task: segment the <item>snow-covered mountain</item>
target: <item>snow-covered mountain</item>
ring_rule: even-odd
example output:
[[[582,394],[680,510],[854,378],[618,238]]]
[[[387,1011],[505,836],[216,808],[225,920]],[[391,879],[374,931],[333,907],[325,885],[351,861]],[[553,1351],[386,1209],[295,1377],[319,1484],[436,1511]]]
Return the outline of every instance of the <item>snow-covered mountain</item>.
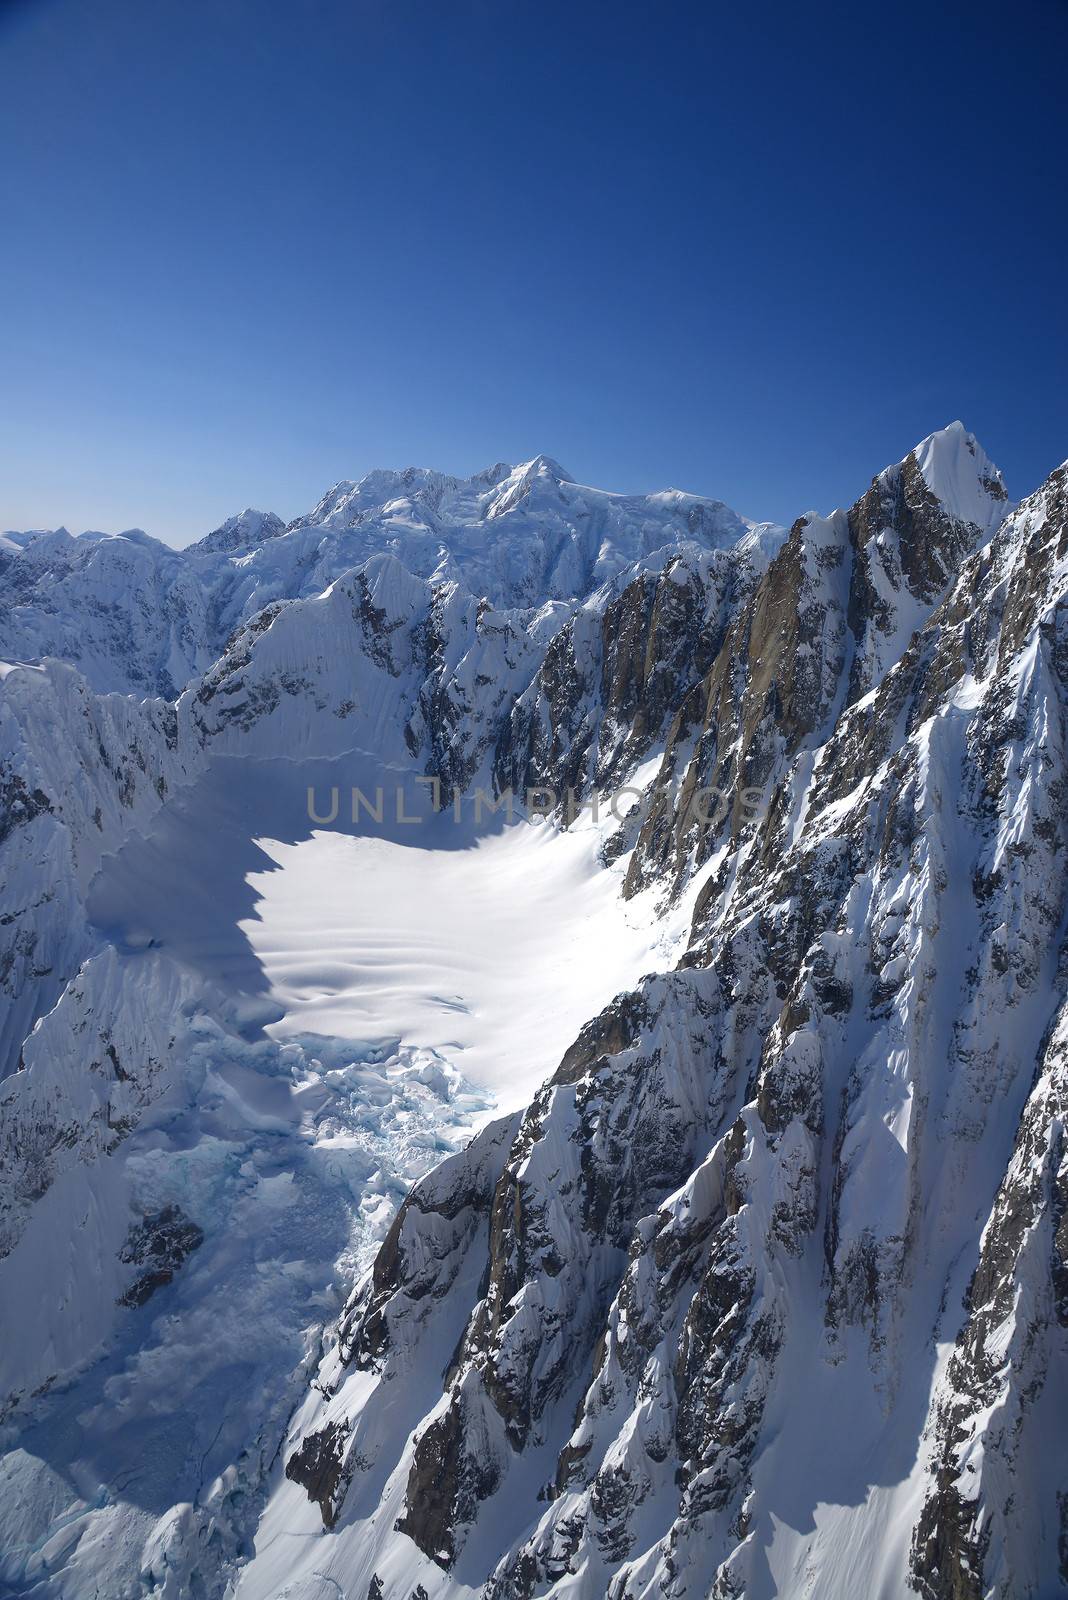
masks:
[[[784,535],[774,524],[751,524],[719,502],[671,490],[647,496],[623,496],[577,485],[556,463],[543,456],[514,468],[500,464],[465,481],[424,469],[372,473],[357,483],[339,482],[309,514],[286,526],[273,514],[248,508],[184,551],[176,551],[136,530],[114,537],[56,532],[6,535],[0,543],[0,659],[20,661],[52,656],[75,663],[95,690],[174,697],[221,654],[232,631],[275,601],[318,596],[332,581],[378,554],[398,557],[411,575],[438,582],[450,580],[501,608],[533,608],[578,600],[659,551],[692,545],[705,550],[725,550],[741,540],[771,554]]]
[[[640,499],[581,488],[547,458],[462,481],[419,470],[340,484],[296,524],[247,511],[183,553],[135,536],[14,535],[0,544],[0,652],[23,664],[0,669],[0,988],[5,1004],[0,1122],[0,1294],[3,1300],[0,1592],[55,1600],[102,1594],[305,1600],[680,1600],[787,1597],[1037,1600],[1068,1590],[1068,1460],[1056,1427],[1068,1375],[1066,708],[1068,704],[1068,465],[1016,508],[976,439],[955,423],[882,472],[851,510],[801,517],[787,533],[676,492]],[[551,816],[524,821],[533,790]]]

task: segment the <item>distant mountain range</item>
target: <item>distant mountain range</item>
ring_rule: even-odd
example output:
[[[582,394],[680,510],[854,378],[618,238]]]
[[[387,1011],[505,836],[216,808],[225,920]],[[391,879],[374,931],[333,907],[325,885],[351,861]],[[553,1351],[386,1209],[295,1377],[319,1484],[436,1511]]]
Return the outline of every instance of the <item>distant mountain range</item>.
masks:
[[[177,551],[137,530],[117,536],[56,532],[0,535],[0,656],[17,661],[51,655],[76,663],[94,690],[173,696],[217,659],[234,629],[273,602],[319,595],[336,578],[378,555],[392,555],[413,575],[440,584],[451,580],[501,609],[528,609],[575,602],[657,552],[690,544],[705,550],[725,549],[741,540],[771,552],[785,535],[772,524],[752,525],[719,502],[670,490],[648,496],[620,496],[575,484],[552,459],[542,456],[512,469],[502,463],[465,481],[424,469],[372,473],[357,483],[340,481],[311,512],[286,526],[274,514],[246,509],[185,550]]]

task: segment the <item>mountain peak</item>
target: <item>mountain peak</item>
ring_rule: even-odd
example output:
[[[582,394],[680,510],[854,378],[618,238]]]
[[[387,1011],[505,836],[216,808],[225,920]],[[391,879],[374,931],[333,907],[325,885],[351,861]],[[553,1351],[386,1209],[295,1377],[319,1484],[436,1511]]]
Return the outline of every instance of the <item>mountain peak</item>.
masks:
[[[513,471],[515,475],[528,480],[538,476],[550,477],[559,482],[575,482],[574,477],[555,459],[545,454],[540,454],[529,461],[516,465]]]
[[[1001,473],[974,436],[958,419],[929,435],[910,452],[929,490],[954,518],[977,525],[983,532],[991,532],[1003,519],[1009,508],[1007,492]]]
[[[240,512],[229,518],[190,548],[199,552],[220,552],[251,548],[272,539],[285,531],[285,524],[277,515],[247,506]]]
[[[495,486],[512,473],[513,467],[511,463],[499,461],[474,474],[470,480],[473,484],[482,485],[491,488]]]

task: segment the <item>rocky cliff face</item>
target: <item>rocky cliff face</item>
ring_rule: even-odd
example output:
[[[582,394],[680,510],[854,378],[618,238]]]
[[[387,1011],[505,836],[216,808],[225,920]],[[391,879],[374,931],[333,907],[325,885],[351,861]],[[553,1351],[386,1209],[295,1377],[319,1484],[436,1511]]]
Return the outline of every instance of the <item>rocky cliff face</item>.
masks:
[[[724,511],[671,499],[686,535],[599,574],[587,532],[608,523],[636,537],[633,507],[602,506],[546,460],[460,482],[434,474],[384,475],[333,490],[306,523],[269,536],[275,551],[302,545],[309,527],[375,542],[371,555],[320,593],[295,588],[247,621],[173,707],[95,697],[51,666],[48,693],[69,699],[68,767],[34,767],[30,739],[8,734],[9,837],[65,830],[54,882],[81,883],[100,832],[117,839],[213,759],[278,753],[340,758],[352,750],[450,785],[554,789],[559,830],[571,826],[566,791],[585,804],[627,783],[644,802],[605,829],[605,856],[624,860],[631,903],[691,918],[684,955],[590,1020],[528,1107],[487,1127],[413,1186],[340,1314],[272,1401],[274,1420],[187,1516],[158,1523],[138,1569],[144,1592],[255,1596],[635,1600],[821,1595],[1036,1600],[1068,1587],[1068,1465],[1055,1428],[1068,1370],[1068,1168],[1064,1149],[1068,644],[1068,467],[1015,509],[977,441],[955,424],[885,471],[850,511],[800,518],[785,539],[752,529],[718,549]],[[185,1070],[225,1049],[192,1013],[207,1003],[164,952],[155,986],[168,1000],[149,1018],[131,1009],[129,959],[96,951],[37,1029],[3,1108],[16,1175],[4,1223],[15,1241],[47,1190],[105,1164]],[[209,1269],[213,1240],[192,1200],[153,1189],[151,1206],[107,1218],[114,1301],[135,1305],[158,1256],[174,1280]],[[460,507],[486,525],[545,515],[545,544],[518,572],[495,540],[438,549],[440,528]],[[38,679],[18,668],[6,726],[25,730]],[[396,542],[403,521],[418,522],[409,562]]]
[[[744,543],[729,551],[707,553],[697,549],[671,554],[625,586],[602,591],[585,603],[553,638],[535,678],[513,702],[496,751],[494,774],[499,788],[545,786],[555,793],[562,811],[569,790],[579,800],[622,784],[661,742],[682,694],[703,675],[719,652],[729,619],[752,591],[765,564],[760,548]]]

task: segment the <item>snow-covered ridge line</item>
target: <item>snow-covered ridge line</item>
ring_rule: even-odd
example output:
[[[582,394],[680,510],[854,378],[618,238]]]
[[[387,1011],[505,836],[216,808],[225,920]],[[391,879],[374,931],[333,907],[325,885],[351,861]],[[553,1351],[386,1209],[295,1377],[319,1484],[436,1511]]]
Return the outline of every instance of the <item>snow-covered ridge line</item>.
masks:
[[[619,495],[577,484],[552,459],[542,456],[516,467],[498,466],[465,481],[426,469],[370,473],[358,482],[340,482],[307,514],[286,525],[271,513],[245,509],[198,542],[178,552],[136,530],[112,538],[56,532],[10,535],[0,550],[0,659],[38,660],[49,654],[76,662],[95,689],[174,697],[221,654],[231,632],[271,602],[319,595],[337,578],[378,554],[397,557],[412,575],[435,583],[452,582],[504,609],[573,605],[638,563],[690,544],[704,550],[726,549],[742,540],[770,555],[781,541],[783,530],[743,519],[720,502],[672,490],[650,495]]]

